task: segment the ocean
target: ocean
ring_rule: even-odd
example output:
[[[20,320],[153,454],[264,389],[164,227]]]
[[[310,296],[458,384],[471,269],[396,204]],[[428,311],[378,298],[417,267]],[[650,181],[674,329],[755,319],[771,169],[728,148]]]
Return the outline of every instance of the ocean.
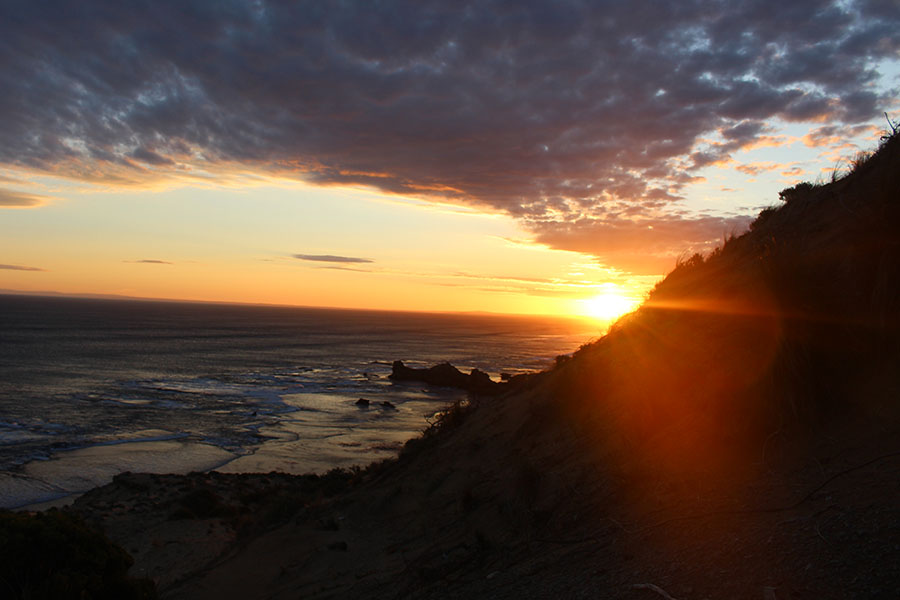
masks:
[[[448,361],[464,372],[476,367],[499,379],[500,373],[516,374],[549,368],[557,355],[568,353],[601,334],[599,326],[582,320],[507,316],[407,313],[193,303],[0,295],[0,507],[11,508],[69,497],[105,483],[123,471],[183,473],[216,469],[225,472],[321,472],[396,456],[405,441],[421,433],[438,412],[466,393],[414,383],[393,383],[388,377],[394,359],[418,368]],[[356,406],[359,398],[371,400],[368,407]]]

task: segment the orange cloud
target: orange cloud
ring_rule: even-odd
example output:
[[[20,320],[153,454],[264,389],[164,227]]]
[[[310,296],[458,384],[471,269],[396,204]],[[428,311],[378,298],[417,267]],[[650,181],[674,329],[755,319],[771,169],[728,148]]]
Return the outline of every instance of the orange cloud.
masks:
[[[40,206],[46,203],[50,198],[46,196],[24,193],[0,188],[0,208],[32,208]]]
[[[753,163],[742,164],[734,167],[739,171],[747,175],[755,177],[762,173],[776,170],[784,166],[773,162],[755,162]]]

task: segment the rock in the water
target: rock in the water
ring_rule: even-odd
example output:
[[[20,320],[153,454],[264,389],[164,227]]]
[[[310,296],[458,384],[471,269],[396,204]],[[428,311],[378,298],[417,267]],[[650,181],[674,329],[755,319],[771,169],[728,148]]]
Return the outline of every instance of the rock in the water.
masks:
[[[477,391],[481,389],[488,389],[495,385],[488,374],[476,368],[471,371],[469,378],[469,383],[470,389],[474,389]]]
[[[386,409],[395,410],[396,410],[396,406],[392,403],[388,401],[383,401],[382,403],[381,401],[381,406]]]
[[[356,402],[355,404],[360,407],[369,407],[370,403],[371,402],[367,399],[363,398],[359,398]]]
[[[487,373],[474,368],[469,375],[463,373],[449,363],[442,363],[426,369],[418,369],[405,366],[401,360],[392,362],[392,371],[390,378],[397,381],[420,381],[439,386],[463,389],[485,395],[495,395],[505,390],[503,384],[492,381]]]
[[[396,380],[421,381],[434,385],[449,387],[468,388],[468,376],[463,373],[448,363],[442,363],[426,369],[419,369],[407,367],[400,361],[394,361],[390,378]]]

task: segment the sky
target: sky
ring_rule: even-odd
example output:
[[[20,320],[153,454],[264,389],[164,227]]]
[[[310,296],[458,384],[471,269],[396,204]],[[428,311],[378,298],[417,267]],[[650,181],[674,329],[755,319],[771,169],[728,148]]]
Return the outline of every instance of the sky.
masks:
[[[637,301],[682,257],[712,249],[728,235],[741,233],[762,208],[778,203],[778,191],[801,181],[827,180],[860,151],[875,149],[891,118],[900,117],[900,7],[896,0],[780,1],[327,2],[237,1],[8,1],[0,9],[0,290],[400,310],[471,311],[572,315],[609,311],[610,299]]]

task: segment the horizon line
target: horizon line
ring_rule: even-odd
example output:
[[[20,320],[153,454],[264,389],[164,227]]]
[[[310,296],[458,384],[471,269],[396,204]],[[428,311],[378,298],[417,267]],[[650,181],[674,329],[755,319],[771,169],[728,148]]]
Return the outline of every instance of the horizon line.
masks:
[[[248,302],[217,300],[205,300],[178,298],[133,296],[118,294],[63,292],[44,290],[40,291],[0,288],[0,296],[27,296],[45,298],[55,298],[166,303],[201,304],[224,306],[327,310],[354,312],[400,313],[444,315],[539,318],[547,318],[601,323],[602,320],[580,314],[494,312],[490,311],[463,311],[441,310],[372,308],[255,302]]]

